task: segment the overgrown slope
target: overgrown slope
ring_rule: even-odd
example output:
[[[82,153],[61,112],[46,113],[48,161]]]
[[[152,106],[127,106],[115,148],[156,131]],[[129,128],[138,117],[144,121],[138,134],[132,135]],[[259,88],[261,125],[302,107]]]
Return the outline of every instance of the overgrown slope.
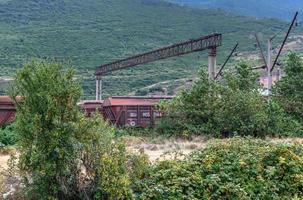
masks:
[[[224,33],[223,47],[219,49],[219,65],[235,43],[239,41],[242,50],[254,50],[254,41],[250,36],[255,30],[264,32],[264,38],[286,25],[278,20],[258,20],[231,14],[216,10],[194,10],[163,2],[159,0],[72,0],[2,0],[0,8],[0,76],[11,76],[21,64],[34,57],[48,57],[72,62],[76,66],[80,79],[82,79],[86,97],[94,97],[94,71],[96,66],[118,59],[181,41],[215,32]],[[133,69],[116,72],[112,75],[104,78],[104,89],[105,95],[127,94],[140,88],[159,82],[172,80],[194,76],[198,67],[207,63],[206,53],[198,53],[192,55],[172,59],[138,67]]]

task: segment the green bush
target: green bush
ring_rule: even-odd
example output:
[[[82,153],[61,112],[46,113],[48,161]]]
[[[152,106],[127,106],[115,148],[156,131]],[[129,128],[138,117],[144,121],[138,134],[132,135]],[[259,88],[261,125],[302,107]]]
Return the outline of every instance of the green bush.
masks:
[[[303,125],[303,89],[302,91],[303,85],[303,61],[301,57],[294,53],[289,53],[284,69],[286,75],[281,81],[277,83],[273,90],[274,98],[283,108],[288,114],[297,120]]]
[[[235,138],[226,140],[216,140],[210,145],[206,149],[197,151],[186,157],[186,160],[178,160],[162,161],[153,166],[148,175],[141,183],[142,189],[138,194],[139,199],[221,199],[290,199],[303,196],[303,149],[302,145],[296,144],[292,145],[288,144],[275,144],[259,140]]]
[[[25,183],[24,193],[27,199],[121,199],[133,197],[132,187],[135,187],[135,179],[140,179],[145,168],[146,158],[141,155],[128,155],[124,143],[115,136],[120,133],[117,129],[106,122],[99,116],[88,119],[81,114],[76,104],[80,98],[81,92],[79,85],[75,80],[73,70],[67,68],[61,63],[45,61],[35,61],[25,66],[17,73],[12,93],[13,100],[18,96],[22,96],[22,102],[17,103],[17,113],[15,127],[20,136],[19,147],[20,154],[19,159],[19,167]]]
[[[140,89],[136,91],[135,95],[138,96],[146,96],[149,92],[149,90],[145,88],[141,89]]]
[[[268,101],[261,95],[259,86],[257,83],[257,76],[253,71],[250,65],[244,62],[240,62],[236,67],[235,73],[226,73],[223,80],[219,83],[208,79],[207,74],[202,71],[198,80],[191,90],[182,93],[171,102],[164,102],[159,105],[160,109],[166,114],[161,125],[158,129],[162,132],[164,126],[167,129],[163,130],[170,133],[173,132],[184,135],[190,134],[205,134],[218,137],[245,136],[264,137],[268,135],[272,136],[299,135],[302,133],[302,127],[297,123],[289,118],[281,107],[274,101]]]
[[[60,63],[45,61],[33,61],[25,66],[17,72],[11,94],[13,100],[18,96],[22,96],[22,102],[15,101],[17,108],[17,112],[15,126],[20,137],[19,148],[20,153],[19,162],[20,169],[24,175],[26,192],[29,199],[48,199],[74,197],[73,189],[76,181],[73,172],[76,168],[77,164],[77,150],[79,142],[75,136],[76,129],[76,124],[79,120],[80,115],[76,104],[80,97],[81,93],[81,89],[74,79],[74,71]]]
[[[78,171],[74,176],[78,179],[86,178],[87,180],[85,184],[78,183],[76,191],[78,191],[80,195],[80,199],[123,199],[127,198],[131,199],[134,195],[133,191],[137,191],[138,183],[145,175],[149,165],[148,158],[142,154],[131,154],[127,152],[124,142],[119,136],[121,131],[107,122],[103,120],[100,116],[96,115],[95,117],[88,119],[83,118],[77,125],[77,139],[82,142],[78,152],[79,156],[78,158],[81,162],[86,173],[85,177]]]
[[[301,123],[297,120],[295,120],[292,116],[287,114],[277,101],[269,101],[269,102],[267,106],[267,116],[268,116],[266,129],[269,136],[279,136],[298,137],[302,137],[303,135],[303,127]]]
[[[17,142],[19,138],[18,139],[18,134],[15,132],[14,127],[13,125],[9,125],[11,126],[2,127],[4,128],[0,129],[0,146],[3,145],[1,146],[6,146],[15,145]]]

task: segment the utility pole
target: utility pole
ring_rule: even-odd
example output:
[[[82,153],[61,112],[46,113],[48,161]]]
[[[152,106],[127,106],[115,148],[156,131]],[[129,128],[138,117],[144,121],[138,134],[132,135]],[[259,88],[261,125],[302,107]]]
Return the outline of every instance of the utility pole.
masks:
[[[275,67],[278,63],[277,63],[283,49],[290,33],[292,29],[295,24],[298,14],[298,12],[297,11],[289,27],[286,35],[279,50],[278,54],[275,59],[273,63],[272,58],[272,41],[279,35],[282,30],[269,39],[268,42],[267,62],[266,64],[265,58],[263,54],[263,51],[261,47],[260,42],[257,35],[256,33],[255,35],[257,41],[257,44],[261,52],[262,58],[264,63],[267,68],[267,73],[268,85],[267,90],[268,88],[268,93],[269,99],[272,94],[272,73]],[[278,69],[278,80],[280,80],[281,76],[280,78],[281,74],[280,69]],[[262,67],[258,67],[254,69],[260,69],[264,67]]]
[[[282,77],[281,76],[281,67],[279,65],[277,72],[277,81],[280,81]]]
[[[268,41],[268,45],[267,60],[267,71],[268,85],[267,90],[268,88],[268,95],[270,98],[272,91],[272,41],[271,37]]]

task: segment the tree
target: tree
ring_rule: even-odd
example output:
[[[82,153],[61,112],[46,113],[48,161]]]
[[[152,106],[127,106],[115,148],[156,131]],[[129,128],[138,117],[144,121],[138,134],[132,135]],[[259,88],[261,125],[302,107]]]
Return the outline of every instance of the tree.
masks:
[[[206,73],[202,69],[199,73],[198,81],[194,84],[193,88],[188,91],[184,91],[176,97],[171,101],[167,101],[159,103],[159,109],[165,114],[157,128],[160,132],[172,134],[180,133],[185,136],[190,133],[196,134],[207,133],[211,132],[213,129],[214,110],[218,109],[219,103],[219,98],[217,98],[219,94],[219,85],[214,82],[215,81],[210,81]]]
[[[288,114],[292,116],[296,119],[303,123],[303,67],[303,63],[302,59],[298,55],[294,53],[290,53],[287,58],[285,68],[284,68],[286,76],[279,82],[278,82],[274,88],[274,98],[284,109]]]
[[[281,135],[298,134],[299,130],[298,125],[287,117],[281,108],[273,102],[268,103],[264,97],[260,94],[257,79],[257,74],[253,72],[252,67],[247,63],[243,61],[237,64],[233,73],[230,72],[225,74],[224,79],[219,83],[208,79],[206,73],[202,71],[198,80],[191,90],[183,92],[171,102],[164,103],[160,104],[160,107],[166,115],[161,126],[173,132],[178,132],[184,135],[193,134],[206,134],[219,137],[224,137],[237,135],[244,136],[264,137],[268,135],[272,136]],[[170,125],[171,129],[167,126],[163,126],[164,123]]]
[[[12,93],[12,97],[17,105],[16,130],[20,135],[20,169],[27,174],[25,176],[28,192],[33,194],[32,198],[37,199],[42,199],[60,198],[73,195],[69,193],[73,186],[72,173],[75,168],[76,149],[79,143],[75,137],[75,124],[79,119],[79,113],[76,104],[80,97],[81,93],[81,88],[74,79],[74,71],[69,68],[64,68],[64,64],[46,61],[33,61],[22,68],[16,75]],[[22,100],[19,104],[16,99],[17,96],[21,96]]]
[[[215,111],[214,119],[215,123],[215,132],[220,135],[229,136],[237,135],[244,136],[250,135],[257,137],[264,137],[266,133],[267,118],[266,107],[266,102],[259,92],[259,86],[257,82],[257,74],[253,71],[251,66],[246,61],[240,61],[235,67],[235,72],[226,73],[224,83],[221,87],[220,95],[218,96],[220,103],[219,109]]]
[[[33,61],[22,68],[17,74],[11,94],[17,106],[17,113],[15,127],[20,139],[19,144],[19,167],[25,180],[26,199],[124,199],[132,196],[133,181],[141,176],[144,171],[144,167],[148,164],[144,156],[128,155],[123,141],[116,139],[118,129],[110,125],[99,116],[88,119],[80,112],[77,106],[81,93],[81,89],[74,77],[74,72],[71,68],[67,68],[61,63],[45,61]],[[17,102],[17,96],[21,96],[23,101]]]
[[[235,73],[230,73],[230,72],[225,75],[226,80],[227,84],[228,87],[233,90],[250,91],[257,91],[259,87],[259,86],[257,83],[258,74],[253,71],[251,66],[246,62],[244,61],[240,61],[235,67]]]

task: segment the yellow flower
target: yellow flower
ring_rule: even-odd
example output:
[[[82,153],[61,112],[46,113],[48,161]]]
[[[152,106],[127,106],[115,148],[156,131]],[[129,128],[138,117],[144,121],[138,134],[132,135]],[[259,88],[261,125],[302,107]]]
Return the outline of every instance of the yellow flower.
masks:
[[[246,166],[246,162],[242,161],[244,160],[239,160],[239,163],[241,167],[242,167]]]
[[[263,182],[264,180],[262,176],[257,176],[257,180]]]
[[[285,164],[286,163],[286,159],[283,157],[279,157],[279,163],[281,164]]]

